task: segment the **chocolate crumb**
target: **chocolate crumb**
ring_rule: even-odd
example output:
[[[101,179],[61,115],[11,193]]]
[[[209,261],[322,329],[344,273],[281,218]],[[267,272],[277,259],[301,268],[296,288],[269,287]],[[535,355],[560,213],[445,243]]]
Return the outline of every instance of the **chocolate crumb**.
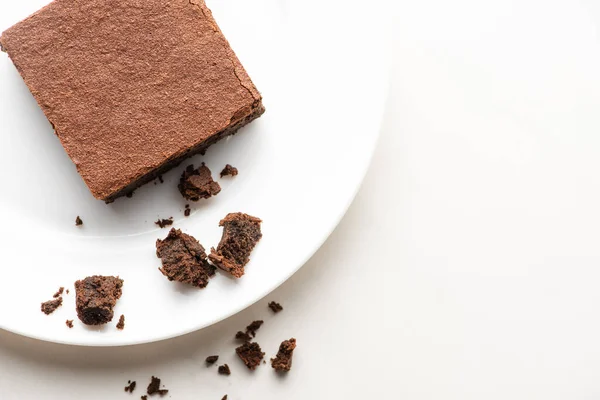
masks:
[[[141,398],[141,400],[147,400],[148,396],[146,395],[142,395]]]
[[[213,355],[215,356],[210,356],[206,358],[206,363],[209,365],[215,364],[219,357],[218,355]]]
[[[135,390],[136,386],[136,381],[128,381],[129,385],[124,388],[125,392],[127,392],[131,393]]]
[[[169,226],[173,225],[173,217],[168,218],[170,219],[160,219],[155,222],[155,224],[159,226],[161,229],[166,227]]]
[[[229,366],[226,364],[225,364],[218,367],[218,373],[222,375],[230,375],[231,373]]]
[[[72,320],[66,320],[66,325],[71,329],[72,329],[74,325],[73,324],[74,321]]]
[[[152,376],[151,381],[147,389],[147,394],[150,395],[158,394],[161,396],[163,396],[168,393],[168,389],[160,389],[161,379],[154,376]]]
[[[283,310],[283,307],[278,303],[273,301],[269,303],[268,306],[274,313],[277,313]]]
[[[66,294],[68,295],[70,291],[68,290],[70,289],[66,289]]]
[[[62,295],[64,291],[64,287],[60,287],[58,291],[53,295],[53,298],[57,298],[61,296]]]
[[[188,166],[181,176],[179,185],[178,186],[180,192],[185,199],[192,201],[198,201],[201,199],[207,199],[220,193],[221,189],[220,185],[213,180],[211,170],[203,163],[199,168],[195,169],[193,165]]]
[[[290,340],[286,340],[281,343],[279,350],[275,358],[271,359],[272,366],[276,371],[281,372],[289,372],[292,366],[292,361],[293,353],[296,347],[296,338],[291,338]]]
[[[247,342],[248,342],[252,340],[252,337],[247,333],[240,331],[238,331],[235,336],[235,339],[240,340]]]
[[[191,215],[191,211],[188,207],[188,209],[185,209],[184,214],[185,217],[189,217]]]
[[[250,370],[255,370],[257,366],[259,366],[264,357],[265,353],[261,349],[260,345],[255,342],[247,342],[237,348],[236,347],[236,352],[240,358],[244,363]]]
[[[228,399],[228,395],[223,395],[225,396],[221,399],[223,400],[227,400]]]
[[[226,176],[231,176],[233,177],[238,175],[238,169],[234,167],[229,164],[227,164],[220,174],[221,178],[225,177]]]
[[[255,321],[254,321],[249,325],[247,326],[246,331],[248,333],[252,335],[252,337],[256,337],[256,331],[261,327],[264,322],[265,321],[259,320]]]
[[[122,330],[125,328],[125,316],[123,315],[121,315],[118,322],[116,326],[117,329]]]
[[[45,302],[41,304],[41,310],[44,314],[49,315],[53,313],[57,308],[61,306],[63,301],[62,297],[59,297],[59,298]]]
[[[83,224],[83,223],[82,219],[78,216],[77,215],[75,222],[76,226],[82,226]]]

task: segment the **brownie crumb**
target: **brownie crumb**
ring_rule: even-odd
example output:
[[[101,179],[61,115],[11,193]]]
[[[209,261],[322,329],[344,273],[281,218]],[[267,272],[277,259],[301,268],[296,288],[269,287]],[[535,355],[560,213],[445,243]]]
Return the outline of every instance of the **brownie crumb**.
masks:
[[[78,216],[77,215],[75,222],[76,226],[82,226],[83,224],[83,220]]]
[[[131,393],[135,390],[136,386],[136,381],[128,381],[129,385],[124,388],[125,392],[127,392]]]
[[[189,284],[199,288],[203,288],[207,286],[211,277],[215,276],[216,268],[208,263],[207,257],[204,247],[193,237],[173,228],[165,240],[157,240],[156,244],[157,252],[157,256],[162,260],[162,268],[159,270],[171,281],[176,281]]]
[[[234,167],[229,164],[227,164],[220,174],[221,178],[226,177],[224,176],[229,176],[233,177],[238,175],[238,169]]]
[[[213,247],[209,256],[210,261],[219,268],[238,278],[242,277],[245,273],[244,268],[248,263],[250,254],[262,237],[261,228],[261,220],[246,214],[240,213],[230,213],[218,224],[224,228],[221,240],[216,250]]]
[[[225,364],[218,367],[218,373],[222,375],[231,375],[231,372],[229,366],[226,364]]]
[[[147,394],[150,395],[158,394],[161,396],[163,396],[168,393],[168,389],[160,389],[161,379],[154,376],[151,376],[151,381],[147,389]]]
[[[57,308],[61,306],[63,301],[62,297],[59,297],[59,298],[45,302],[41,304],[41,310],[44,314],[49,315],[53,313]]]
[[[221,399],[223,400],[227,400],[228,399],[228,395],[223,395],[225,396]]]
[[[155,222],[155,224],[159,226],[161,229],[169,226],[173,225],[173,217],[168,218],[170,219],[160,219]]]
[[[240,340],[246,342],[248,342],[252,340],[252,337],[247,333],[240,331],[238,331],[235,336],[235,339]]]
[[[191,211],[188,207],[186,210],[185,208],[184,215],[185,217],[189,217],[191,215]]]
[[[76,298],[76,308],[79,319],[86,325],[99,325],[107,323],[112,320],[114,313],[113,309],[117,301],[122,295],[123,280],[117,277],[109,276],[92,276],[75,282]]]
[[[121,315],[118,322],[116,326],[117,329],[122,330],[125,328],[125,316],[123,315]]]
[[[210,356],[206,358],[206,363],[209,365],[211,365],[217,362],[219,358],[219,356],[215,355],[214,356]]]
[[[268,306],[274,313],[277,313],[283,310],[283,307],[278,303],[273,301],[269,303]]]
[[[68,295],[70,293],[69,289],[66,289],[66,294]]]
[[[220,193],[221,189],[220,185],[213,180],[211,170],[203,163],[198,169],[194,169],[193,165],[188,166],[182,175],[178,187],[180,192],[185,199],[192,201],[198,201],[201,199],[207,199]]]
[[[141,400],[147,400],[148,396],[146,395],[142,395],[141,398]]]
[[[72,320],[66,320],[66,324],[68,327],[68,328],[72,329],[74,325],[73,324],[74,321]]]
[[[279,372],[289,372],[292,366],[292,361],[293,353],[296,347],[296,338],[291,338],[290,340],[286,340],[281,343],[279,350],[275,358],[271,359],[271,364],[274,369]]]
[[[62,295],[64,291],[64,287],[60,287],[58,291],[53,295],[53,298],[57,298],[61,296]]]
[[[252,337],[256,337],[256,331],[261,327],[264,322],[265,321],[259,320],[255,321],[254,321],[249,325],[247,326],[246,331],[248,333],[252,335]]]
[[[259,366],[264,357],[265,353],[261,349],[260,345],[255,342],[247,342],[237,348],[236,349],[236,353],[244,363],[250,370],[255,370],[257,366]]]

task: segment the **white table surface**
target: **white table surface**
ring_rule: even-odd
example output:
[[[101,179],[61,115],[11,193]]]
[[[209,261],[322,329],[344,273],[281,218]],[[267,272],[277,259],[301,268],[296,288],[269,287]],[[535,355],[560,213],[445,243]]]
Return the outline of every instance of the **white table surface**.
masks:
[[[363,188],[342,223],[315,257],[295,276],[265,300],[226,321],[185,337],[150,345],[118,349],[77,348],[41,343],[0,331],[0,399],[140,399],[141,387],[132,396],[122,391],[129,378],[145,388],[152,374],[163,378],[173,400],[221,399],[226,392],[231,400],[320,399],[544,399],[600,399],[600,245],[600,117],[600,47],[598,41],[599,4],[593,0],[400,1],[394,11],[394,64],[390,98],[382,137]],[[250,374],[234,356],[232,334],[258,317],[266,321],[257,338],[270,357],[281,340],[294,336],[299,340],[293,371],[281,380],[267,365]],[[233,368],[231,377],[217,376],[215,368],[206,368],[203,359],[216,353]],[[274,316],[265,306],[270,299],[282,302],[286,311]]]

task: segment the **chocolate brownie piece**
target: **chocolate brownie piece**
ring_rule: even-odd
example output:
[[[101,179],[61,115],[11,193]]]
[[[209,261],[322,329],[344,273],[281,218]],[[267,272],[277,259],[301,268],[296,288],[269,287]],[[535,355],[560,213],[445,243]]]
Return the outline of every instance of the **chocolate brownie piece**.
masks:
[[[248,263],[250,254],[262,237],[261,228],[262,220],[243,213],[231,213],[226,216],[226,218],[220,221],[220,226],[224,227],[222,238],[216,250],[213,247],[209,256],[210,261],[218,267],[237,278],[244,276],[244,268]]]
[[[225,364],[218,367],[218,373],[222,375],[230,375],[231,373],[229,366],[226,364]]]
[[[238,175],[238,169],[234,167],[229,164],[228,163],[222,171],[221,170],[220,177],[222,178],[226,176],[231,176],[233,177]]]
[[[78,317],[85,325],[100,325],[110,322],[113,318],[114,313],[113,309],[117,301],[122,295],[123,280],[117,277],[109,276],[91,276],[75,282],[76,298],[76,308]]]
[[[246,331],[248,333],[252,335],[252,337],[256,337],[256,331],[261,327],[264,322],[265,321],[259,320],[255,320],[257,321],[253,321],[250,325],[247,326]]]
[[[127,386],[124,389],[125,393],[126,392],[132,393],[135,389],[137,384],[136,385],[136,381],[129,381]]]
[[[183,173],[178,186],[180,192],[185,199],[192,201],[198,201],[201,199],[207,199],[220,193],[221,189],[220,185],[213,180],[211,170],[203,163],[199,168],[195,169],[193,165],[189,165]]]
[[[217,362],[219,358],[218,354],[213,356],[210,356],[206,358],[206,364],[211,365]]]
[[[116,327],[119,330],[123,330],[125,327],[125,316],[123,315],[121,315],[117,324]]]
[[[66,324],[70,329],[73,328],[74,325],[73,324],[74,321],[72,320],[66,320]]]
[[[41,304],[41,310],[44,314],[49,315],[53,313],[57,308],[61,306],[63,301],[62,297],[59,297],[59,298],[45,302]]]
[[[173,217],[168,218],[170,219],[160,219],[155,222],[155,224],[159,226],[161,229],[169,226],[173,225]]]
[[[236,353],[244,363],[250,370],[254,370],[258,366],[259,366],[264,357],[265,353],[261,349],[260,345],[255,342],[247,342],[236,348]]]
[[[60,287],[58,291],[53,295],[53,298],[57,298],[61,296],[62,295],[64,291],[64,287]]]
[[[278,303],[273,301],[269,303],[268,306],[274,313],[277,313],[283,310],[283,307]]]
[[[78,227],[83,225],[83,220],[78,216],[77,215],[75,222],[76,226],[78,226]]]
[[[157,252],[157,256],[162,260],[162,268],[159,270],[171,281],[175,281],[190,284],[196,287],[203,288],[207,286],[210,278],[215,275],[216,268],[208,263],[207,256],[203,247],[195,238],[182,232],[174,227],[169,233],[166,239],[162,240],[157,240],[156,244]]]
[[[129,193],[224,137],[232,134],[264,113],[262,98],[225,38],[203,0],[90,0],[86,1],[56,0],[6,31],[0,36],[0,46],[6,51],[53,127],[56,134],[94,196],[109,202]]]
[[[150,395],[158,394],[161,396],[167,395],[168,391],[167,389],[160,389],[161,381],[161,379],[157,377],[153,376],[152,375],[151,380],[151,381],[147,389],[147,394]]]
[[[290,340],[286,340],[281,343],[279,350],[275,358],[271,359],[272,367],[276,370],[280,372],[286,372],[291,370],[292,364],[293,353],[296,347],[296,338],[291,338]]]

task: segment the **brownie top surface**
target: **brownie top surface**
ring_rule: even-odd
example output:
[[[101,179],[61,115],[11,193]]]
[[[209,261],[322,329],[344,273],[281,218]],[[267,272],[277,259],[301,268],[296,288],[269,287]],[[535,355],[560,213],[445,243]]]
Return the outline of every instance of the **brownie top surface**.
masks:
[[[86,1],[57,0],[4,32],[0,41],[53,126],[63,145],[95,197],[104,199],[151,171],[248,115],[260,101],[261,97],[215,22],[203,0],[92,0]]]

